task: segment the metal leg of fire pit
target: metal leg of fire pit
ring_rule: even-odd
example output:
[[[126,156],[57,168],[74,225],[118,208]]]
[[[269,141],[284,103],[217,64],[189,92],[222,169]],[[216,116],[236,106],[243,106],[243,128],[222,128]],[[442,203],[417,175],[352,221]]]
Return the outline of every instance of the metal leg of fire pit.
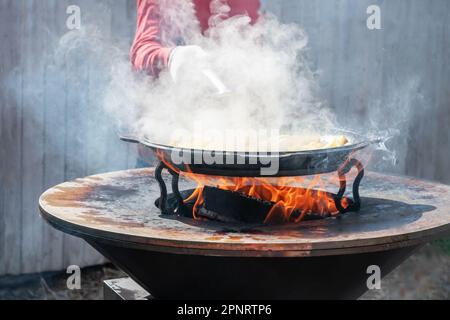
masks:
[[[361,162],[353,158],[348,160],[344,166],[338,170],[339,179],[340,183],[340,188],[337,194],[334,199],[335,204],[340,214],[352,211],[359,211],[361,203],[359,192],[359,186],[361,181],[364,176],[364,168]],[[358,174],[354,181],[352,190],[353,194],[353,201],[346,209],[342,205],[342,200],[344,196],[346,189],[346,175],[354,166],[358,170]]]
[[[167,197],[167,189],[164,181],[162,177],[162,170],[166,168],[166,167],[161,161],[157,166],[155,170],[155,178],[157,181],[159,185],[160,191],[159,205],[158,206],[162,213],[166,213]]]
[[[179,206],[183,205],[184,200],[180,193],[178,185],[179,181],[179,174],[173,170],[167,167],[163,162],[159,162],[155,170],[155,177],[159,185],[161,195],[159,199],[159,206],[158,206],[163,214],[172,214],[175,212],[168,212],[167,207],[167,188],[164,180],[162,177],[162,172],[165,168],[170,173],[172,177],[172,181],[171,185],[172,187],[172,191],[174,195],[177,200]]]
[[[179,174],[171,170],[169,170],[169,171],[172,176],[172,182],[171,187],[172,185],[172,191],[175,196],[177,200],[179,205],[182,205],[184,202],[184,200],[180,193],[178,185],[179,183]]]

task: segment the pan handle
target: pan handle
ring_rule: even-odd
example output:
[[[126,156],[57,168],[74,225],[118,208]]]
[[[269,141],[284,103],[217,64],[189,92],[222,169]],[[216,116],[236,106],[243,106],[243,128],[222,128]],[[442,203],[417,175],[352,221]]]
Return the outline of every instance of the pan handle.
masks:
[[[139,138],[135,135],[131,134],[119,134],[119,136],[120,140],[131,143],[140,143],[140,142]]]

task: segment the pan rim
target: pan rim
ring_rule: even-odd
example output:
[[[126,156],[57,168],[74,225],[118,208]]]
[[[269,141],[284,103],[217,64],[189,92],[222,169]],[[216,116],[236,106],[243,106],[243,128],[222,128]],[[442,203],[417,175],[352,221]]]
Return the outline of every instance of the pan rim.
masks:
[[[153,142],[147,137],[132,139],[139,143],[148,147],[170,152],[191,153],[195,154],[202,153],[217,153],[222,154],[225,156],[229,155],[232,156],[240,156],[249,158],[254,157],[258,158],[262,157],[269,158],[281,158],[299,155],[307,155],[326,154],[335,152],[352,151],[362,150],[372,144],[379,143],[381,139],[376,139],[364,140],[362,136],[352,133],[350,137],[354,138],[356,137],[360,138],[358,142],[337,147],[317,149],[293,151],[268,152],[234,151],[213,150],[205,149],[188,148],[172,146]]]

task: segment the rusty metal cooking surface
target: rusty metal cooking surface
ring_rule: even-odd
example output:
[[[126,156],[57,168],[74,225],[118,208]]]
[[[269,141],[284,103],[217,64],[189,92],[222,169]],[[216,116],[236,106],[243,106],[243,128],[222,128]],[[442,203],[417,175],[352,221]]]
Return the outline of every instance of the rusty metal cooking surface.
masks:
[[[120,242],[122,246],[142,248],[157,251],[190,254],[231,256],[317,256],[379,251],[420,244],[431,240],[450,230],[450,186],[402,177],[390,176],[369,172],[362,185],[363,207],[359,213],[349,213],[339,218],[303,222],[297,225],[273,226],[237,225],[200,221],[184,218],[161,216],[158,209],[154,207],[154,201],[159,195],[158,185],[153,177],[154,169],[138,169],[97,175],[61,184],[45,192],[39,202],[42,215],[53,225],[62,230],[86,238],[103,239]],[[181,189],[192,187],[188,182],[181,182]]]

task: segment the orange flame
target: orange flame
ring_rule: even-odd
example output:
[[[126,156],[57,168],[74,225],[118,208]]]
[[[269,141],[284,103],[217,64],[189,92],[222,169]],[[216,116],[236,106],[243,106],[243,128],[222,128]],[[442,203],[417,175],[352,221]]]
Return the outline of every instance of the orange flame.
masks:
[[[222,177],[198,174],[194,174],[187,165],[184,172],[182,172],[164,159],[163,153],[158,153],[158,158],[165,163],[167,167],[188,179],[192,180],[197,183],[197,187],[194,191],[185,201],[185,203],[194,203],[193,210],[193,217],[199,219],[198,214],[198,210],[204,203],[203,190],[205,186],[214,186],[220,189],[240,193],[249,197],[274,203],[265,220],[264,223],[300,222],[307,214],[328,215],[337,216],[338,212],[332,195],[325,191],[325,183],[318,174],[310,179],[303,177],[283,177],[279,178],[267,177],[248,178],[246,177]],[[343,208],[347,208],[350,204],[348,199],[344,197],[341,204]],[[328,183],[339,184],[339,178],[328,179]]]
[[[336,215],[338,212],[333,198],[330,193],[323,191],[325,186],[320,176],[314,176],[306,188],[299,187],[291,185],[307,182],[302,177],[284,178],[239,178],[215,177],[188,173],[184,176],[197,182],[198,186],[190,197],[185,200],[187,202],[195,202],[193,210],[195,216],[198,209],[204,203],[203,192],[204,186],[209,185],[214,186],[220,189],[240,193],[249,197],[274,203],[266,218],[264,223],[279,223],[293,221],[297,223],[301,221],[306,214],[331,215]],[[344,198],[341,205],[345,208],[349,205],[348,199]]]

